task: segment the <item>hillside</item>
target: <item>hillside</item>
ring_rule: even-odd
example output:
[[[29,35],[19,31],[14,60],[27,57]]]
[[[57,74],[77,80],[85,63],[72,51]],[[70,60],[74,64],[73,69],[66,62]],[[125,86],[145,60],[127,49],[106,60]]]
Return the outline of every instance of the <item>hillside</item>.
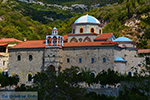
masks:
[[[50,30],[48,26],[40,23],[40,22],[32,20],[30,17],[26,16],[24,16],[19,12],[14,9],[11,8],[14,7],[18,5],[16,2],[2,3],[0,1],[0,38],[6,37],[9,38],[13,38],[11,37],[18,39],[23,40],[24,36],[25,37],[28,39],[45,39],[45,35],[46,33],[49,34],[50,32]]]
[[[149,48],[150,46],[149,40],[150,38],[150,6],[150,1],[144,0],[129,0],[127,3],[127,0],[121,0],[117,3],[111,5],[107,5],[93,9],[88,12],[83,13],[78,13],[70,12],[70,10],[63,10],[56,7],[53,7],[36,4],[32,3],[16,2],[16,0],[11,0],[11,1],[4,3],[5,4],[0,3],[0,33],[0,37],[13,37],[18,39],[22,39],[27,36],[27,39],[45,39],[45,33],[50,34],[51,32],[51,28],[53,27],[57,27],[59,31],[59,34],[62,35],[71,33],[71,26],[77,18],[88,13],[88,14],[93,16],[100,20],[103,25],[104,23],[104,27],[103,31],[106,32],[112,32],[114,33],[116,37],[123,36],[125,36],[137,42],[138,49],[139,48]],[[43,23],[45,24],[40,24]]]
[[[73,4],[86,4],[90,5],[93,4],[97,4],[98,3],[102,5],[114,3],[118,1],[119,0],[87,0],[89,1],[85,0],[33,0],[36,1],[40,1],[45,3],[56,4],[70,5]]]
[[[140,0],[142,1],[136,0],[127,2],[126,0],[122,1],[124,2],[119,2],[119,4],[116,3],[111,5],[107,5],[102,7],[99,7],[88,12],[88,14],[89,14],[95,17],[99,20],[100,20],[103,25],[104,23],[104,27],[103,31],[106,32],[112,32],[114,33],[116,37],[123,36],[125,36],[137,42],[138,49],[139,48],[149,48],[150,45],[149,38],[150,40],[149,35],[147,31],[149,31],[150,29],[150,1],[144,0]],[[71,24],[80,16],[78,15],[77,15],[73,17],[64,21],[57,20],[52,23],[51,26],[55,26],[54,25],[58,27],[60,35],[61,34],[66,34],[71,33]],[[129,11],[128,13],[128,9],[129,7]],[[85,12],[83,15],[86,14]],[[147,34],[144,34],[145,33]]]
[[[28,3],[17,1],[18,5],[17,5],[14,7],[11,8],[15,9],[21,13],[25,16],[28,16],[34,20],[38,21],[44,24],[49,24],[54,21],[58,19],[63,20],[68,19],[66,18],[71,18],[73,15],[73,13],[70,13],[70,10],[63,10],[56,7],[50,7],[43,5],[32,3]]]

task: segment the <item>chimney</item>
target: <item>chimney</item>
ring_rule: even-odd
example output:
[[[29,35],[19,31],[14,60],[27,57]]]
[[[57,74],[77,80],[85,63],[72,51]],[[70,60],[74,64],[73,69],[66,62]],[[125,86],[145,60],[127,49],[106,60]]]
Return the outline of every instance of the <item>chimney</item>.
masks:
[[[27,41],[26,37],[24,37],[24,41]]]

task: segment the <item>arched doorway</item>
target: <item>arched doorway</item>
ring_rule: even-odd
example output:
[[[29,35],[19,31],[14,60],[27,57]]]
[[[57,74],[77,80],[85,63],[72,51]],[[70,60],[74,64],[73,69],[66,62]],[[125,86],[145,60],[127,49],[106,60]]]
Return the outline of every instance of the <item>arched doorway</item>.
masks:
[[[46,69],[48,70],[46,71],[55,72],[55,67],[52,65],[51,65]]]

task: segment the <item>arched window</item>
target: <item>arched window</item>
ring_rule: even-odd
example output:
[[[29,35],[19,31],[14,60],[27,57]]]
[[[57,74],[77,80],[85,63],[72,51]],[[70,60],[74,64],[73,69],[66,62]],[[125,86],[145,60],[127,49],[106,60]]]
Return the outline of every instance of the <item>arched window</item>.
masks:
[[[106,63],[106,58],[103,58],[103,63]]]
[[[5,61],[3,61],[3,66],[5,66]]]
[[[53,39],[53,41],[54,45],[52,46],[56,46],[57,44],[56,45],[57,41],[57,39],[56,35]]]
[[[70,61],[69,57],[68,59],[67,57],[67,63],[71,62]]]
[[[91,28],[91,33],[94,33],[94,28]]]
[[[99,34],[101,34],[101,29],[99,29]]]
[[[32,81],[32,75],[30,74],[28,74],[28,80],[29,82]]]
[[[78,40],[74,37],[69,41],[72,42],[78,42]]]
[[[79,38],[79,42],[82,42],[82,38]]]
[[[84,32],[83,28],[80,28],[80,33],[83,33]]]
[[[88,37],[86,37],[83,42],[91,42],[91,39]]]
[[[73,29],[73,35],[75,33],[75,29]]]
[[[132,76],[132,73],[130,72],[127,73],[129,74],[127,75]]]
[[[60,65],[58,68],[58,72],[60,72],[62,67]]]
[[[33,59],[32,55],[29,55],[29,61],[32,61]]]
[[[17,58],[18,61],[22,60],[21,59],[21,55],[18,55]]]
[[[94,63],[95,61],[95,59],[93,58],[91,58],[91,63]]]
[[[82,59],[80,57],[79,59],[79,63],[82,63]]]

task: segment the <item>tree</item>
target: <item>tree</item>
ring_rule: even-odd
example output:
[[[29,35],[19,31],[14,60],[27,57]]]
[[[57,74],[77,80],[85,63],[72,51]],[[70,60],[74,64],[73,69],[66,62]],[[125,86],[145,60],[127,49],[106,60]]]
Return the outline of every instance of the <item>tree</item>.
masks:
[[[1,82],[0,80],[1,87],[5,87],[11,85],[9,86],[16,85],[17,85],[19,81],[19,79],[18,75],[10,76],[8,77],[7,75],[3,75],[5,74],[3,73],[0,74],[0,78]]]
[[[71,67],[69,70],[69,68],[60,73],[59,73],[58,77],[55,72],[48,71],[48,70],[45,72],[38,73],[33,77],[34,81],[32,87],[28,87],[23,85],[22,86],[17,88],[16,90],[20,90],[33,91],[33,90],[38,91],[38,98],[44,100],[77,100],[82,99],[84,94],[85,94],[85,90],[80,88],[78,84],[77,86],[75,79],[77,71],[78,73],[78,68],[76,67]]]
[[[86,69],[81,69],[81,72],[79,74],[80,77],[82,82],[84,82],[88,84],[88,86],[89,88],[91,84],[95,83],[95,75],[96,74],[92,73],[93,72],[89,69],[84,68]]]
[[[97,80],[100,84],[105,85],[107,84],[112,85],[116,85],[114,84],[119,83],[123,80],[124,80],[123,76],[117,72],[113,71],[115,70],[107,69],[109,70],[105,71],[104,70],[99,73],[98,74],[96,77]]]

